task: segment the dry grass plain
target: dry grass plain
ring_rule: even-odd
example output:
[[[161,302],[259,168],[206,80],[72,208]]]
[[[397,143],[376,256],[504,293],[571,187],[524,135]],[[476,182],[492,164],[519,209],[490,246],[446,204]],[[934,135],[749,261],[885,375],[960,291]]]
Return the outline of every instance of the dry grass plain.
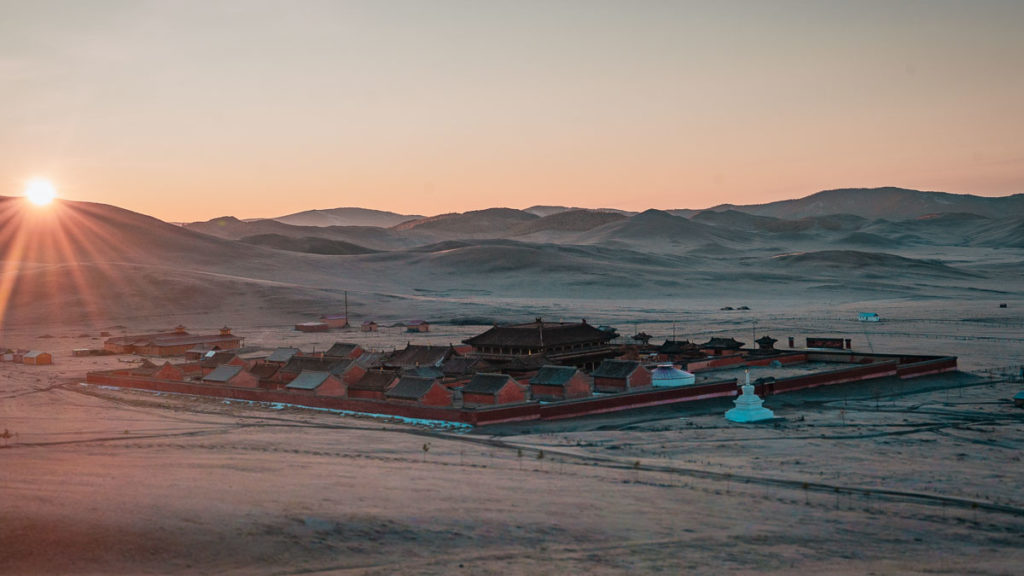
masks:
[[[1022,385],[968,374],[922,380],[911,389],[851,387],[768,399],[779,425],[732,425],[723,419],[724,402],[559,423],[449,432],[387,420],[79,385],[85,371],[119,364],[119,358],[71,358],[70,349],[97,343],[95,334],[55,327],[41,340],[38,328],[6,331],[3,344],[54,350],[56,365],[36,367],[0,364],[0,428],[12,433],[0,452],[0,574],[472,574],[887,574],[1016,574],[1024,558],[1024,501],[1019,492],[1024,413],[1007,401]],[[1013,309],[993,321],[989,305],[958,304],[956,310],[879,304],[886,322],[870,327],[849,321],[849,310],[755,311],[750,317],[711,310],[678,313],[677,336],[749,335],[753,318],[774,337],[847,333],[858,347],[958,354],[967,370],[1022,363],[1019,316]],[[307,335],[229,318],[250,345],[326,346],[335,340],[361,341],[380,350],[412,341],[446,344],[479,331],[480,327],[441,327],[425,337],[387,331],[366,339],[359,332]],[[649,318],[635,326],[663,338],[671,329],[670,321]]]

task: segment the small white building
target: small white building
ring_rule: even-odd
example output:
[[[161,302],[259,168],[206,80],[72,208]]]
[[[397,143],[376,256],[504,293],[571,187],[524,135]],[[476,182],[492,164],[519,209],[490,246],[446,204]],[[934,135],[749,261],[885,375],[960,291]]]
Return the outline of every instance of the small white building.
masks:
[[[871,312],[860,312],[857,319],[861,322],[880,322],[880,317],[877,313]]]

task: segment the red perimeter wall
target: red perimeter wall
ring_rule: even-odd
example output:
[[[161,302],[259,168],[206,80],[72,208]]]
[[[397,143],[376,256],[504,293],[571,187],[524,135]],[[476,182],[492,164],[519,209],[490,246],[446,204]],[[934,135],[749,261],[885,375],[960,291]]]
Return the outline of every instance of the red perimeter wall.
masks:
[[[738,395],[737,384],[734,380],[670,388],[658,388],[545,404],[535,402],[491,408],[461,409],[399,404],[365,399],[307,396],[286,391],[230,387],[128,375],[123,371],[89,372],[87,382],[92,384],[226,398],[257,402],[294,404],[322,408],[391,415],[410,418],[451,421],[477,425],[540,419],[551,420],[612,412],[621,410]],[[915,357],[891,355],[872,355],[872,364],[861,364],[832,371],[782,379],[757,385],[757,392],[763,396],[834,384],[867,380],[895,375],[903,379],[956,370],[956,357]],[[815,360],[857,362],[863,361],[864,356],[836,353],[837,358],[815,358]],[[834,356],[826,353],[814,356]]]

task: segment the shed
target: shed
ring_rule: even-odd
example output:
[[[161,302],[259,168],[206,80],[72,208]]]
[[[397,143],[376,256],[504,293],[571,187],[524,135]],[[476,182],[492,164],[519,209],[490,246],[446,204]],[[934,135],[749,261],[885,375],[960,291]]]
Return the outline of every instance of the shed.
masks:
[[[636,389],[647,388],[651,386],[651,373],[637,361],[606,359],[601,364],[592,374],[594,381],[594,390],[600,392],[623,392]]]
[[[858,315],[858,320],[861,322],[880,322],[880,317],[877,313],[871,312],[860,312]]]
[[[566,366],[544,365],[529,382],[531,395],[535,400],[552,401],[587,397],[591,395],[593,384],[593,379],[574,367]]]
[[[366,332],[375,332],[379,330],[379,325],[374,321],[369,320],[365,321],[361,324],[361,331]]]
[[[328,325],[329,328],[345,328],[349,327],[348,318],[346,314],[325,314],[320,317],[321,321]]]
[[[26,353],[21,357],[24,364],[35,365],[48,365],[52,364],[52,356],[50,353],[42,351],[33,350]]]
[[[429,323],[423,320],[412,320],[405,323],[405,327],[407,332],[429,332]]]
[[[1024,391],[1021,391],[1014,396],[1013,399],[1015,406],[1020,407],[1024,407]]]
[[[304,332],[327,332],[329,329],[329,325],[324,322],[303,322],[295,325],[294,330]]]
[[[528,398],[529,389],[507,374],[476,373],[466,385],[461,388],[464,406],[475,405],[494,405],[520,403],[525,402]]]

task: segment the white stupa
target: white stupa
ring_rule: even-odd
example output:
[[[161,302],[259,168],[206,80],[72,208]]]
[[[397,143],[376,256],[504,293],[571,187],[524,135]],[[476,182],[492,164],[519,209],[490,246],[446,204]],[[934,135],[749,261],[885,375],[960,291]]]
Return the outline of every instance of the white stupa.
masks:
[[[693,374],[677,368],[671,363],[660,364],[651,372],[652,386],[657,387],[673,387],[678,386],[691,385],[695,383],[695,377]]]
[[[741,423],[762,421],[774,418],[774,413],[769,409],[763,407],[763,400],[755,394],[754,387],[750,382],[750,376],[748,370],[745,376],[745,382],[741,388],[742,392],[740,396],[736,398],[734,408],[727,411],[725,416],[728,420]]]

